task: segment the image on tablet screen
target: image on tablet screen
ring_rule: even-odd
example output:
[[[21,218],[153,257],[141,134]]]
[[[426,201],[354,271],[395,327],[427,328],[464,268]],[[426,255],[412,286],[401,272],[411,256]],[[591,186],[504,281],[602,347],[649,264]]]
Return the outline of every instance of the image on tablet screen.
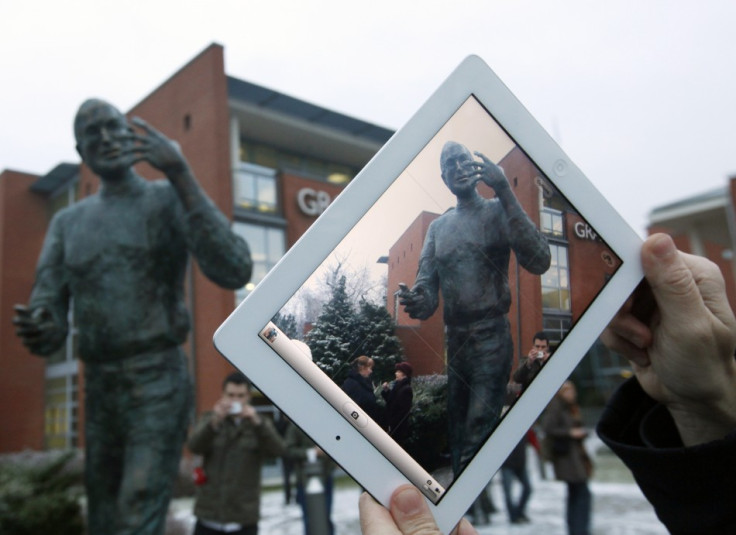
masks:
[[[273,318],[273,324],[290,339],[306,342],[316,367],[345,394],[404,452],[442,487],[449,488],[532,383],[544,378],[544,369],[574,326],[619,268],[621,260],[548,176],[544,174],[474,97],[470,96]],[[548,351],[532,351],[538,332],[548,339]],[[516,373],[533,359],[539,359],[529,374]]]

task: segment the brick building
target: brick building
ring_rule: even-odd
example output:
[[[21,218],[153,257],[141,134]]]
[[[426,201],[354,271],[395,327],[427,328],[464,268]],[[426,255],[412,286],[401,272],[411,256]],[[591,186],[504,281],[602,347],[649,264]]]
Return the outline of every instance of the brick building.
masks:
[[[186,347],[195,383],[197,414],[210,408],[220,395],[222,378],[233,369],[214,349],[211,335],[239,302],[303,233],[329,203],[392,135],[392,131],[226,75],[223,47],[213,43],[131,109],[127,116],[139,116],[179,143],[201,185],[216,204],[233,222],[233,229],[244,236],[252,249],[255,275],[247,287],[235,292],[221,289],[205,278],[193,262],[186,280],[192,330]],[[75,358],[75,333],[72,329],[65,348],[46,360],[29,354],[13,332],[13,304],[27,302],[34,279],[34,269],[50,218],[57,210],[97,191],[98,179],[83,165],[63,162],[43,176],[7,170],[0,174],[0,397],[0,453],[20,450],[79,447],[83,445],[83,364]],[[147,178],[160,177],[160,173],[142,164],[137,169]]]
[[[654,208],[649,215],[648,233],[664,232],[672,236],[678,249],[692,254],[705,257],[718,265],[725,279],[727,296],[732,309],[736,312],[736,286],[734,256],[736,248],[736,176],[732,176],[725,186]]]

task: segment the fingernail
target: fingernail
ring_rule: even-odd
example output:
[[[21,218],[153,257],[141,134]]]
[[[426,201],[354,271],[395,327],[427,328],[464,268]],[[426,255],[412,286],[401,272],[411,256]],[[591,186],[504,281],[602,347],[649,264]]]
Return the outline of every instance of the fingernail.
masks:
[[[651,238],[651,243],[650,250],[655,257],[660,260],[667,260],[675,254],[677,250],[671,237],[665,234],[659,234]]]
[[[394,503],[398,511],[406,515],[413,515],[419,513],[422,509],[423,505],[423,499],[420,493],[416,489],[407,487],[407,488],[400,490],[394,497]]]

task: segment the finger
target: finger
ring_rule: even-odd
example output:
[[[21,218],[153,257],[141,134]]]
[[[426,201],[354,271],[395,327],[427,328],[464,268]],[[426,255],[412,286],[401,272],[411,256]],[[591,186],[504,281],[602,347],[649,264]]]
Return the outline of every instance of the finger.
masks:
[[[361,529],[362,535],[401,535],[394,522],[388,510],[378,503],[368,493],[363,492],[359,499],[359,512]]]
[[[462,518],[457,527],[453,530],[452,535],[478,535],[477,531],[466,518]]]
[[[474,151],[474,155],[480,158],[483,162],[487,164],[491,164],[492,163],[491,160],[482,153],[479,151]]]
[[[626,306],[617,313],[607,326],[606,330],[628,341],[639,349],[647,349],[653,342],[653,336],[652,331],[648,323],[644,323],[638,315],[635,308],[629,308],[630,299]]]
[[[158,134],[158,131],[143,119],[137,116],[136,116],[131,119],[132,124],[144,130],[150,134]]]
[[[28,306],[20,304],[15,304],[13,308],[16,313],[20,315],[30,315],[30,310]]]
[[[623,356],[633,363],[643,368],[648,367],[651,363],[649,354],[646,350],[639,347],[626,338],[618,334],[609,326],[601,335],[601,339],[606,347]]]
[[[645,276],[648,281],[664,321],[672,321],[679,325],[688,325],[689,318],[696,317],[704,311],[704,304],[692,273],[681,254],[677,250],[671,237],[665,234],[655,234],[646,240],[642,248],[642,262]]]
[[[442,535],[422,494],[414,487],[410,485],[402,485],[393,493],[390,503],[390,511],[400,531],[405,534],[420,535]]]
[[[722,274],[718,266],[702,257],[695,256],[683,253],[682,256],[684,261],[690,270],[694,275],[696,285],[699,291],[705,305],[722,324],[730,329],[734,330],[734,315],[729,303]]]

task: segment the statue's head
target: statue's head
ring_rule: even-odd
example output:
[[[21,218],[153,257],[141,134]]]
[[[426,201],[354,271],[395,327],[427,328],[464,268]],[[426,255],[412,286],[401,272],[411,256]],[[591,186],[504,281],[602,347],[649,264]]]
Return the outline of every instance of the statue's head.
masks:
[[[454,141],[447,141],[443,147],[440,158],[441,175],[443,180],[449,189],[456,195],[466,193],[471,190],[475,190],[477,179],[473,177],[474,173],[471,166],[474,161],[473,156],[465,146]]]
[[[124,115],[116,108],[105,101],[98,99],[89,99],[82,104],[78,110],[74,122],[74,130],[76,142],[76,148],[82,159],[92,170],[102,178],[113,178],[121,175],[130,168],[131,156],[131,149],[133,145],[133,133]]]

